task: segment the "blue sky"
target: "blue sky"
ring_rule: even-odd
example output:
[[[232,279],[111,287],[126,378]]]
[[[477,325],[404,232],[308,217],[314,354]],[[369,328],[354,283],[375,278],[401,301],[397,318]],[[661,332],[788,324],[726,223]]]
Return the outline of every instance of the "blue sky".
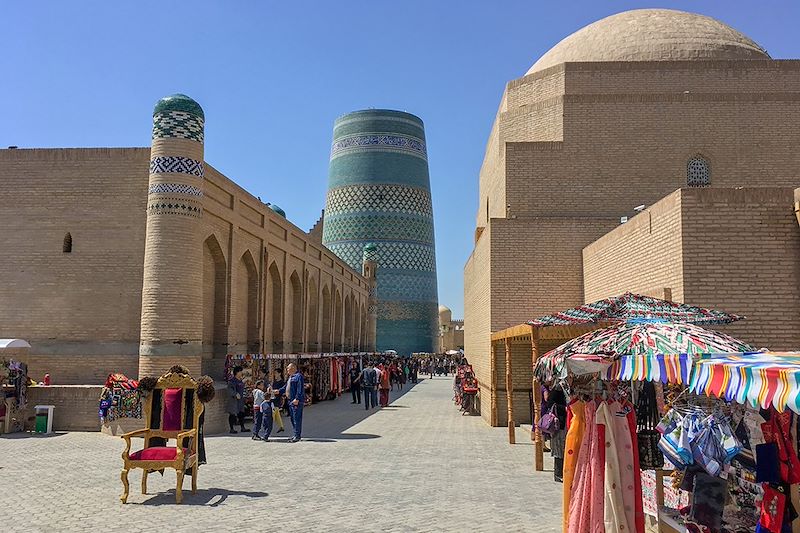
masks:
[[[314,225],[324,204],[332,126],[335,117],[360,108],[383,107],[409,111],[421,117],[426,124],[435,217],[440,302],[452,308],[455,317],[463,314],[463,266],[471,250],[477,199],[478,174],[489,131],[506,81],[522,76],[535,60],[563,37],[603,16],[638,7],[667,7],[713,15],[753,38],[775,58],[800,57],[796,31],[800,16],[800,3],[721,1],[685,2],[580,1],[556,2],[467,0],[345,1],[153,1],[119,2],[79,1],[6,2],[0,33],[0,71],[6,76],[0,90],[0,146],[41,147],[148,146],[152,106],[159,97],[181,91],[199,101],[206,111],[206,160],[254,194],[283,207],[292,221],[305,230]]]

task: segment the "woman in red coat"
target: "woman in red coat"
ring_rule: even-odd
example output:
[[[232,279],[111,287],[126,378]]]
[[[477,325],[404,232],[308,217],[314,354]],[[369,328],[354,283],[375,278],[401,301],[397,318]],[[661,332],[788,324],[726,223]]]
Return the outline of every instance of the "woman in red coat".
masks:
[[[381,407],[387,407],[389,400],[390,378],[390,373],[386,367],[382,363],[380,366],[381,371],[379,387],[380,393],[380,403]]]

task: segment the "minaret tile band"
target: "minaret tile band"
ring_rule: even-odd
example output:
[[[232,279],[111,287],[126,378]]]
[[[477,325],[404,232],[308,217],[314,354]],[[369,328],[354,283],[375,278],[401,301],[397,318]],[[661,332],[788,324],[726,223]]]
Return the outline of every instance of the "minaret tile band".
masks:
[[[151,158],[150,165],[150,174],[167,173],[182,173],[202,178],[204,175],[204,166],[202,161],[198,161],[190,158],[178,156],[160,156]]]
[[[369,254],[377,266],[377,346],[379,350],[394,349],[403,354],[435,350],[437,334],[438,307],[433,220],[424,126],[418,117],[404,112],[385,110],[366,110],[351,113],[340,118],[335,122],[329,172],[329,187],[323,225],[323,243],[353,268],[357,268]]]

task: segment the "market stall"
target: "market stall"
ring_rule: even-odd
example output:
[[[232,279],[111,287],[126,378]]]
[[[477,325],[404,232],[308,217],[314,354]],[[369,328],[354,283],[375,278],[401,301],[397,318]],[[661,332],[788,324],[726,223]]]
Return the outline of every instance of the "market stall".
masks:
[[[252,390],[257,380],[262,379],[271,383],[279,383],[289,377],[284,372],[289,363],[294,363],[305,378],[307,390],[306,399],[308,404],[336,398],[350,388],[348,368],[354,360],[360,365],[366,357],[395,357],[386,353],[368,352],[348,352],[344,353],[255,354],[229,354],[226,360],[225,369],[226,380],[230,379],[232,370],[237,365],[243,367],[243,380],[245,384],[245,399],[252,402]]]
[[[20,339],[0,339],[0,433],[6,433],[24,431],[26,418],[25,411],[27,404],[27,391],[30,381],[28,374],[27,364],[20,360],[26,355],[31,347],[27,341]]]
[[[497,364],[500,357],[505,357],[505,391],[508,413],[509,443],[515,443],[512,351],[525,351],[528,355],[525,359],[535,366],[540,356],[548,350],[588,332],[632,319],[650,318],[700,325],[727,324],[745,318],[738,315],[628,292],[621,295],[585,304],[493,333],[491,337],[491,351],[490,404],[492,425],[498,425],[498,395],[500,391]],[[541,415],[542,395],[534,375],[529,391],[532,398],[532,436],[535,452],[534,461],[536,471],[544,470],[542,433],[537,429]]]
[[[620,524],[638,532],[643,525],[635,508],[628,516],[624,501],[642,502],[642,512],[657,516],[659,531],[755,531],[791,531],[798,506],[796,485],[800,480],[800,462],[796,454],[797,418],[792,412],[800,412],[800,354],[758,352],[731,337],[685,324],[668,324],[651,321],[636,321],[583,335],[543,356],[534,371],[543,382],[560,382],[570,391],[572,420],[567,432],[567,456],[564,479],[565,531],[582,531],[587,523]],[[629,484],[620,475],[641,469],[642,475]],[[715,347],[741,345],[735,352],[717,353]],[[620,416],[628,416],[629,427],[619,427]],[[617,415],[609,425],[605,410]],[[662,484],[666,472],[673,483]],[[631,453],[625,453],[629,438]]]

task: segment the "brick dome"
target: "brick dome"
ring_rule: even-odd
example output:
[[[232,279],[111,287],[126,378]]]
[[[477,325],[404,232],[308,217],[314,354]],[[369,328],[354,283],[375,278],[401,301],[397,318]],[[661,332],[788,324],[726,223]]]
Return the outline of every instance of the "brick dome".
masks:
[[[566,62],[715,60],[736,59],[771,59],[766,51],[751,39],[720,21],[703,15],[667,9],[638,9],[624,12],[604,18],[581,29],[562,40],[541,57],[526,73],[530,74]]]

